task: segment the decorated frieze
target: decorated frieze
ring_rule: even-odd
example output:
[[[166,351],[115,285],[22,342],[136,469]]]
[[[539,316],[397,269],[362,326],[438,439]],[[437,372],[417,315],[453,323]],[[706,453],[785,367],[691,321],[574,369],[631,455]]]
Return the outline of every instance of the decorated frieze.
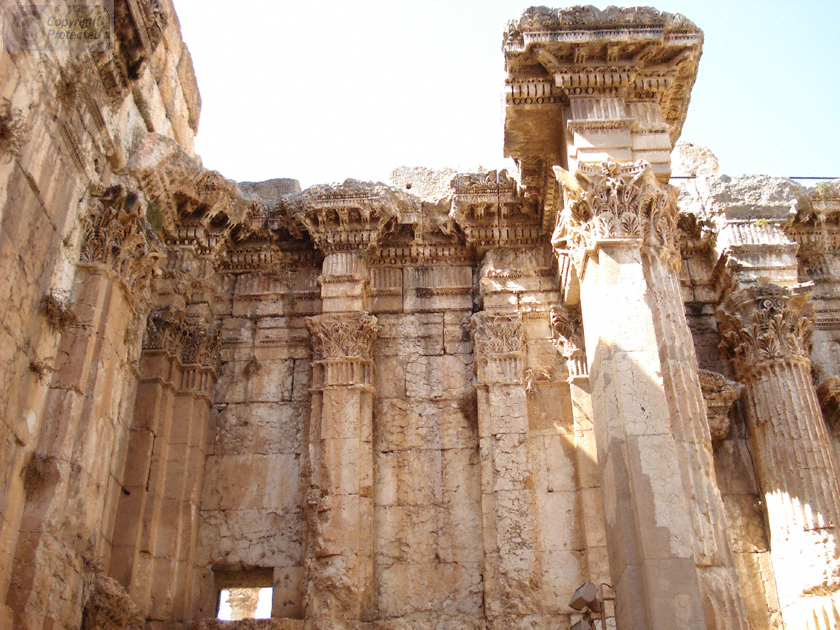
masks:
[[[584,275],[586,254],[595,250],[601,241],[621,239],[633,241],[641,247],[652,249],[678,267],[679,263],[677,189],[659,183],[649,165],[643,161],[624,163],[608,160],[598,164],[581,163],[573,177],[561,169],[556,169],[565,195],[565,206],[559,214],[552,242],[557,249],[568,248],[579,275]]]
[[[741,380],[767,364],[789,360],[809,361],[814,316],[809,303],[810,285],[799,285],[787,288],[774,285],[760,286],[759,285],[735,291],[716,312],[722,341],[721,348],[731,360]]]

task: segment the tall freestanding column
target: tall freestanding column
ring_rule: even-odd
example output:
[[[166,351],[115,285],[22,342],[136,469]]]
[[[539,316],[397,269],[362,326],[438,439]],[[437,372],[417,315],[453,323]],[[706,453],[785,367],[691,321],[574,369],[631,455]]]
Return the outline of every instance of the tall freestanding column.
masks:
[[[840,530],[840,485],[831,445],[811,376],[810,341],[813,318],[807,311],[808,286],[800,285],[786,288],[754,284],[733,292],[718,313],[723,346],[728,350],[739,379],[745,386],[743,396],[756,469],[763,494],[778,594],[787,629],[820,629],[840,627]]]
[[[715,480],[710,437],[691,337],[685,319],[679,290],[675,190],[658,183],[648,164],[606,161],[599,165],[580,164],[575,179],[564,177],[565,202],[554,241],[567,247],[577,270],[591,385],[598,458],[607,527],[607,538],[619,627],[650,628],[691,627],[704,628],[747,628],[746,611],[728,544],[722,501]]]

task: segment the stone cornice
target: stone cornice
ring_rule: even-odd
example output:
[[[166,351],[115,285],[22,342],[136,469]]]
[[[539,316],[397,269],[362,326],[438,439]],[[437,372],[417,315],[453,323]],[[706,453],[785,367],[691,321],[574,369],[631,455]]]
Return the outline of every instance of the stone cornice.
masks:
[[[552,241],[554,248],[568,248],[580,277],[584,275],[587,256],[605,242],[615,243],[626,242],[634,246],[650,248],[669,259],[672,264],[679,267],[677,190],[672,186],[659,184],[647,162],[621,163],[609,160],[599,164],[582,163],[573,177],[562,169],[555,168],[566,198],[565,206],[559,215]]]
[[[810,348],[814,316],[808,303],[811,287],[810,283],[787,288],[774,285],[760,286],[756,285],[734,291],[717,311],[718,325],[722,341],[720,346],[732,362],[741,381],[749,377],[757,370],[766,365],[785,360],[810,361]]]

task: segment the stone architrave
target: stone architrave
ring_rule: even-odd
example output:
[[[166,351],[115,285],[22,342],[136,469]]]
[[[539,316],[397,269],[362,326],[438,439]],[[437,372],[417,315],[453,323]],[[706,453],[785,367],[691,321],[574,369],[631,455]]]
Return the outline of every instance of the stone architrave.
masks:
[[[484,527],[484,569],[485,609],[491,628],[507,628],[516,618],[541,612],[540,590],[541,576],[539,543],[536,528],[536,505],[528,458],[528,428],[527,395],[525,387],[525,340],[520,314],[516,312],[479,312],[472,316],[470,326],[475,362],[481,465],[481,502]]]
[[[557,168],[567,198],[552,242],[569,249],[578,274],[591,387],[612,580],[616,590],[618,623],[632,627],[669,628],[678,620],[680,627],[746,628],[746,611],[729,547],[722,501],[715,480],[710,439],[691,336],[683,313],[678,274],[676,189],[661,185],[646,162],[624,163],[608,160],[598,164],[581,163],[574,177]],[[700,510],[691,507],[694,500],[702,502]]]
[[[370,621],[374,614],[373,553],[373,475],[372,420],[374,398],[372,349],[378,330],[376,318],[364,312],[325,314],[306,320],[314,351],[310,435],[310,486],[307,499],[309,530],[309,574],[308,613],[315,621],[317,627],[356,628],[359,621]]]
[[[717,312],[723,347],[728,352],[739,379],[745,386],[743,396],[757,474],[763,494],[779,600],[786,626],[790,628],[837,628],[840,617],[840,485],[832,447],[811,376],[810,347],[813,317],[808,308],[809,284],[787,287],[754,285],[734,291]]]

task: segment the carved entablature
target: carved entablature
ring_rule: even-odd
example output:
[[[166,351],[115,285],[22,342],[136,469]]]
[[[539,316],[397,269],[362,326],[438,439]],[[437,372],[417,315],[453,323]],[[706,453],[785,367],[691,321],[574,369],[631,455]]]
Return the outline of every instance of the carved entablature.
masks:
[[[592,6],[580,6],[563,9],[528,8],[519,21],[510,23],[503,46],[508,74],[508,105],[531,105],[542,102],[547,103],[578,97],[596,96],[619,97],[629,101],[652,101],[658,104],[673,141],[679,136],[687,111],[691,87],[695,81],[703,40],[703,32],[682,15],[664,13],[647,7],[598,9]]]
[[[199,255],[207,256],[219,253],[232,239],[231,231],[236,227],[248,224],[253,204],[242,197],[236,183],[221,176],[218,172],[206,170],[173,140],[150,132],[142,138],[128,165],[129,172],[138,179],[147,201],[146,215],[153,227],[158,230],[168,247],[189,248]]]
[[[195,365],[218,372],[220,345],[220,338],[218,332],[213,332],[195,322],[189,321],[183,313],[166,310],[158,310],[149,315],[143,343],[144,350],[162,350],[179,359],[183,365]]]
[[[516,183],[504,170],[494,172],[459,174],[452,181],[453,194],[450,215],[463,231],[468,244],[477,248],[523,246],[533,245],[539,242],[542,233],[539,217],[539,207],[535,204],[524,204]]]
[[[119,184],[107,189],[95,188],[91,191],[89,211],[80,218],[82,230],[82,242],[80,256],[80,263],[92,265],[103,265],[119,276],[132,300],[144,300],[147,296],[151,278],[159,268],[163,253],[163,247],[156,235],[149,229],[141,210],[141,196]]]
[[[718,373],[705,370],[699,370],[698,374],[707,412],[707,417],[713,445],[717,445],[729,435],[730,427],[729,412],[735,402],[739,398],[744,385],[730,380]]]
[[[553,337],[552,341],[566,361],[570,379],[589,376],[586,361],[582,314],[579,307],[575,308],[563,308],[551,307],[550,320]]]
[[[383,236],[394,228],[400,216],[407,214],[414,214],[419,211],[419,200],[384,185],[349,179],[337,186],[323,185],[313,186],[287,200],[283,206],[288,215],[306,229],[316,248],[326,254],[343,251],[361,251],[375,248]]]
[[[581,163],[573,177],[562,169],[554,168],[565,194],[565,206],[559,215],[552,241],[554,247],[560,249],[567,247],[581,279],[584,274],[587,255],[597,250],[600,241],[622,239],[636,242],[640,247],[649,248],[679,268],[677,189],[672,186],[660,184],[647,162],[620,163],[609,160],[599,164]]]
[[[717,311],[718,325],[722,341],[720,346],[732,362],[741,381],[751,376],[755,371],[775,362],[792,360],[810,362],[810,350],[814,316],[808,301],[811,285],[803,285],[787,288],[772,285],[754,286],[735,291]]]
[[[520,312],[480,312],[473,315],[470,322],[470,330],[475,358],[476,378],[481,385],[499,384],[522,384],[525,374],[525,339]]]
[[[376,317],[364,312],[355,313],[327,314],[311,317],[305,321],[311,336],[314,355],[313,368],[314,366],[313,381],[315,387],[331,387],[354,386],[371,387],[373,380],[373,368],[372,351],[379,329]]]

